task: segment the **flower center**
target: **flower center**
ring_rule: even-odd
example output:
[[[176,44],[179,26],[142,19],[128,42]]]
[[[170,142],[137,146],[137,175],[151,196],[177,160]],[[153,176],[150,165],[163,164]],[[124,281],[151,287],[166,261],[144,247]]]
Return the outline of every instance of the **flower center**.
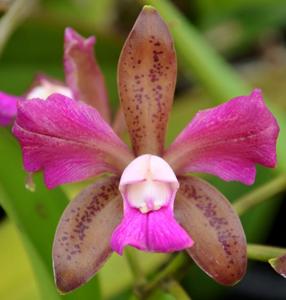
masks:
[[[153,210],[157,210],[164,206],[168,204],[170,196],[172,192],[170,185],[167,183],[152,180],[152,179],[148,178],[142,182],[135,183],[130,185],[126,187],[126,196],[127,200],[131,206],[139,209],[142,213],[146,213]]]
[[[127,204],[131,207],[139,209],[142,213],[146,213],[158,210],[162,207],[169,205],[173,206],[173,201],[177,190],[179,186],[176,176],[170,166],[161,158],[157,156],[147,154],[138,157],[127,166],[122,175],[119,187],[126,205]]]

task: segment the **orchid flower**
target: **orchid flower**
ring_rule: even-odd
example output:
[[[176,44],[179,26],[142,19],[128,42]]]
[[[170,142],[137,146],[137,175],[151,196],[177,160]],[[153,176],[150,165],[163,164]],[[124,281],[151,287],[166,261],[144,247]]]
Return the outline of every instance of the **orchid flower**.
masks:
[[[41,74],[36,77],[32,84],[31,88],[22,96],[14,96],[0,91],[0,126],[6,126],[12,124],[17,114],[17,102],[37,98],[45,99],[50,95],[54,93],[58,93],[79,101],[85,102],[90,105],[95,107],[102,115],[106,121],[110,122],[110,110],[108,104],[108,98],[103,75],[97,63],[93,53],[93,49],[95,42],[95,37],[92,36],[86,39],[81,36],[71,28],[67,28],[65,32],[64,41],[64,61],[65,79],[66,83],[59,81]]]
[[[82,285],[98,271],[113,251],[122,254],[125,247],[129,245],[144,251],[168,253],[184,249],[206,273],[221,284],[232,285],[243,277],[247,263],[245,235],[239,218],[228,201],[219,191],[204,180],[188,173],[203,172],[215,175],[226,181],[238,181],[249,185],[255,181],[255,163],[273,168],[276,163],[276,144],[279,128],[275,119],[264,103],[260,90],[256,89],[250,95],[237,97],[219,106],[199,112],[168,148],[164,150],[164,141],[168,119],[172,105],[176,81],[177,62],[172,38],[167,27],[155,9],[145,6],[140,14],[123,47],[118,66],[118,85],[122,109],[124,113],[132,144],[132,150],[120,139],[96,109],[83,103],[74,101],[60,94],[53,94],[46,100],[36,99],[19,103],[18,112],[13,131],[22,148],[25,169],[29,172],[43,171],[46,185],[49,189],[62,184],[94,178],[95,183],[84,189],[69,205],[64,212],[57,229],[53,247],[53,260],[56,283],[61,292],[68,292]],[[100,178],[94,177],[108,173]]]

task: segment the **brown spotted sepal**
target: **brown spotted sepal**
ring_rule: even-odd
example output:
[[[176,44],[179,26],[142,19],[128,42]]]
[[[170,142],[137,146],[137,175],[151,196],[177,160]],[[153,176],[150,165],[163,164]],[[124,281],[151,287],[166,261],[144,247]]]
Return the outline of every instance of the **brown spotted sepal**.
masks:
[[[177,65],[175,51],[173,45],[173,41],[167,26],[153,7],[145,6],[138,17],[135,24],[128,37],[122,50],[118,66],[118,87],[123,111],[125,115],[127,125],[131,138],[134,151],[136,155],[148,153],[148,154],[161,155],[163,151],[165,133],[169,115],[172,105],[176,81]]]
[[[112,233],[115,228],[119,223],[122,217],[122,204],[121,197],[118,190],[118,179],[115,177],[109,177],[100,180],[96,183],[83,190],[68,206],[65,210],[58,226],[54,241],[53,250],[53,260],[54,274],[57,287],[62,293],[67,293],[77,288],[86,282],[97,272],[107,259],[111,252],[110,241]]]
[[[244,232],[239,218],[228,201],[219,191],[202,179],[195,177],[179,177],[180,186],[175,203],[175,215],[178,221],[194,240],[194,246],[186,251],[192,257],[199,267],[220,284],[229,285],[233,285],[239,281],[245,274],[247,265],[247,246]]]

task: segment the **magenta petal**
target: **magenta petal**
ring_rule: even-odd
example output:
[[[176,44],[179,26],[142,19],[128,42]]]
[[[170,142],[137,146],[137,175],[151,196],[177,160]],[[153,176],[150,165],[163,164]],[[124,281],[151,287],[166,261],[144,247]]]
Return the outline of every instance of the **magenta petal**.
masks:
[[[170,252],[179,251],[188,248],[192,247],[194,243],[190,236],[187,233],[177,222],[174,217],[173,213],[169,207],[164,207],[157,211],[153,211],[152,213],[149,213],[148,220],[148,236],[147,243],[149,251],[162,252]]]
[[[69,98],[59,94],[52,94],[46,101],[38,99],[26,101],[19,104],[18,111],[18,115],[13,130],[14,135],[17,137],[22,147],[25,170],[29,172],[44,171],[45,181],[48,187],[51,188],[59,184],[78,181],[86,179],[104,172],[120,173],[133,157],[131,153],[127,147],[112,130],[108,124],[104,121],[96,110],[84,104],[73,101]]]
[[[12,123],[12,122],[16,116],[17,112],[17,102],[23,98],[19,97],[10,95],[3,92],[0,92],[0,126],[6,126]]]
[[[130,208],[128,212],[124,217],[122,221],[114,231],[112,235],[111,242],[111,248],[119,254],[122,255],[124,246],[130,245],[138,249],[143,250],[147,249],[146,240],[147,214],[143,214],[136,209]]]
[[[126,209],[124,217],[120,225],[115,230],[112,235],[111,246],[113,250],[122,255],[125,246],[129,245],[141,250],[153,252],[170,252],[179,251],[191,247],[193,243],[192,239],[180,225],[174,219],[172,211],[170,207],[164,207],[157,211],[154,211],[144,214],[137,209],[130,207]]]
[[[95,42],[95,37],[93,36],[86,39],[84,38],[71,28],[67,28],[65,31],[64,56],[64,63],[66,79],[66,82],[72,91],[74,98],[95,107],[105,120],[109,122],[110,120],[110,114],[108,102],[108,98],[103,75],[96,61],[93,50]]]
[[[255,164],[260,164],[267,167],[274,167],[276,163],[276,142],[279,131],[279,127],[274,117],[265,104],[260,90],[256,89],[248,96],[240,96],[214,108],[202,111],[197,114],[192,121],[181,133],[167,151],[164,158],[178,174],[190,172],[203,172],[213,174],[227,181],[235,180],[247,184],[251,184],[254,182],[256,173]]]

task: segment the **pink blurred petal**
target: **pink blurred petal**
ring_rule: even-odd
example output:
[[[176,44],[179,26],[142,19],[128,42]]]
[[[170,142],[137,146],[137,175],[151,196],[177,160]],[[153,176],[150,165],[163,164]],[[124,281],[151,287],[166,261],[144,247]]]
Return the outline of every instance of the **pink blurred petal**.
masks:
[[[95,107],[105,120],[109,122],[110,120],[110,112],[108,102],[108,98],[103,75],[96,61],[93,50],[95,42],[95,37],[92,36],[86,39],[81,36],[71,28],[67,28],[65,31],[64,58],[64,65],[67,85],[71,88],[74,98]]]
[[[43,74],[38,74],[32,82],[31,86],[25,94],[21,96],[16,96],[7,94],[3,92],[0,92],[0,126],[5,126],[11,124],[16,116],[17,112],[17,102],[19,101],[32,99],[37,98],[45,99],[49,96],[54,93],[59,93],[65,96],[72,97],[71,90],[60,81],[47,76]]]
[[[173,213],[170,207],[164,207],[157,211],[154,211],[144,214],[137,209],[129,207],[125,212],[123,220],[113,233],[111,243],[112,249],[121,255],[125,246],[129,245],[144,251],[157,252],[170,252],[179,251],[190,247],[193,245],[193,241],[183,228],[177,223],[173,216]]]
[[[279,131],[279,127],[274,117],[265,104],[260,90],[256,89],[248,96],[241,96],[233,99],[226,103],[210,109],[199,112],[192,121],[182,132],[176,139],[164,155],[164,159],[170,164],[177,174],[181,174],[189,172],[203,172],[213,174],[227,181],[235,180],[246,184],[250,184],[254,183],[256,171],[255,164],[260,164],[267,167],[274,167],[276,163],[276,142]]]
[[[17,102],[23,98],[7,94],[3,92],[0,92],[0,126],[6,126],[11,124],[16,116],[17,112]]]
[[[84,104],[73,101],[69,98],[59,94],[53,94],[46,100],[36,99],[20,103],[18,107],[18,115],[13,130],[14,135],[17,137],[22,147],[25,170],[29,172],[44,171],[45,181],[48,187],[51,188],[59,184],[78,181],[86,179],[104,172],[120,173],[133,157],[127,146],[117,137],[108,124],[104,121],[96,110]]]

